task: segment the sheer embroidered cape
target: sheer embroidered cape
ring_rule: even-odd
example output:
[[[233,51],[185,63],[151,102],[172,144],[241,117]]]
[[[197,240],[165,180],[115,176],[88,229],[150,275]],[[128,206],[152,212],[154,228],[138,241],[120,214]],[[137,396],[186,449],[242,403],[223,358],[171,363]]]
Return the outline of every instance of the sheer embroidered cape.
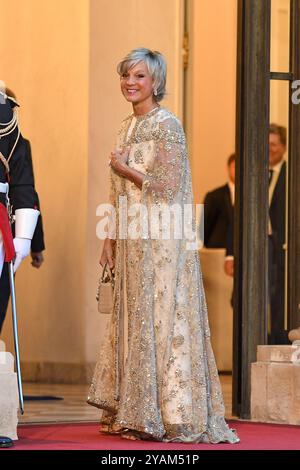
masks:
[[[227,425],[224,419],[224,407],[219,379],[210,340],[210,333],[198,254],[197,249],[188,249],[186,234],[179,239],[162,239],[163,228],[151,221],[151,211],[172,206],[180,208],[193,203],[191,176],[184,133],[180,121],[165,108],[158,108],[139,118],[132,115],[124,121],[119,135],[118,146],[130,149],[129,165],[146,175],[141,191],[131,182],[111,171],[111,202],[117,210],[126,199],[128,209],[138,207],[131,205],[142,203],[148,210],[143,216],[144,222],[148,220],[148,229],[152,228],[152,238],[140,236],[135,239],[120,239],[121,229],[117,218],[117,226],[114,306],[108,328],[101,349],[88,397],[88,403],[103,409],[102,423],[111,431],[133,430],[154,439],[190,442],[238,442],[238,437]],[[175,223],[172,218],[170,225],[172,230]],[[129,227],[132,220],[128,215]]]

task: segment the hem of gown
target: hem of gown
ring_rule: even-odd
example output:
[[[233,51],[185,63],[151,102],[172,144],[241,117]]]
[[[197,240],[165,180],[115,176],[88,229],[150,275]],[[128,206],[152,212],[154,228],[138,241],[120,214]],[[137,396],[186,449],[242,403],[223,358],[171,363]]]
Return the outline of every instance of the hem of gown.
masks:
[[[208,432],[204,432],[199,434],[195,434],[190,436],[184,436],[180,435],[175,437],[169,438],[167,436],[162,438],[145,432],[130,428],[121,427],[114,429],[109,426],[100,425],[100,432],[106,434],[119,435],[123,438],[127,439],[140,440],[147,440],[170,443],[179,442],[177,443],[195,444],[199,443],[214,444],[226,443],[231,444],[236,444],[240,442],[240,440],[233,429],[228,430],[225,436],[218,438],[210,437]]]
[[[145,440],[149,440],[162,442],[164,437],[165,433],[164,431],[156,431],[149,432],[145,427],[136,425],[132,423],[126,423],[126,421],[116,419],[115,424],[124,430],[124,434],[129,433],[131,433],[135,435],[136,439]]]
[[[149,434],[133,429],[121,427],[116,427],[114,430],[114,427],[100,425],[100,432],[105,434],[114,435],[120,435],[122,438],[134,440],[143,440],[158,441],[162,443],[163,439],[159,439],[154,437],[153,435]]]
[[[143,426],[139,426],[134,423],[130,423],[124,420],[118,420],[116,407],[109,405],[108,402],[92,399],[90,396],[87,401],[88,404],[102,410],[112,413],[112,422],[108,425],[103,423],[100,428],[100,432],[112,434],[118,434],[124,438],[138,440],[149,440],[161,442],[166,442],[197,443],[202,443],[213,444],[224,443],[235,444],[241,442],[235,430],[228,427],[228,426],[223,416],[215,416],[210,418],[210,423],[205,431],[198,433],[187,432],[190,426],[186,423],[169,425],[160,430],[149,432],[149,428],[147,429]]]
[[[116,407],[114,407],[106,402],[102,402],[94,400],[90,398],[86,400],[86,403],[97,408],[101,410],[107,411],[111,413],[116,414],[117,410]]]
[[[148,432],[145,427],[135,425],[117,419],[109,425],[101,425],[100,432],[112,434],[117,434],[124,438],[138,440],[148,440],[162,442],[174,442],[190,444],[200,443],[215,444],[223,443],[236,444],[241,442],[234,429],[229,428],[225,420],[223,422],[220,428],[216,430],[214,427],[205,431],[188,435],[179,432],[179,429],[185,430],[189,426],[184,424],[169,426],[170,431],[167,430],[163,433]],[[176,434],[176,429],[178,430]]]
[[[175,442],[197,444],[197,443],[216,444],[226,443],[231,444],[236,444],[240,442],[240,440],[236,433],[235,429],[228,429],[224,435],[217,437],[211,436],[209,432],[205,431],[201,433],[188,436],[181,435],[171,438],[165,437],[162,442]]]

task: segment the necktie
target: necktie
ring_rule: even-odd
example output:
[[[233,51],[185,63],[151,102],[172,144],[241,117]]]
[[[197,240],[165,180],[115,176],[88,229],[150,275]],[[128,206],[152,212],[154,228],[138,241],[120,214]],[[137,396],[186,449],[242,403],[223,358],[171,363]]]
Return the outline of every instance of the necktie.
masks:
[[[274,171],[273,169],[269,169],[269,186],[271,183]]]

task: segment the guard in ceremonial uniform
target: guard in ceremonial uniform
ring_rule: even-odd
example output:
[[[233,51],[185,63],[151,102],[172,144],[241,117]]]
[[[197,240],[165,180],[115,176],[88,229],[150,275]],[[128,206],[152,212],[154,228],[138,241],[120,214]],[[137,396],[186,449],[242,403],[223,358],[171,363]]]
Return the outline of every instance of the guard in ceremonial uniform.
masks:
[[[16,271],[23,258],[30,254],[31,240],[33,236],[39,214],[35,204],[35,199],[34,182],[31,162],[28,160],[27,147],[18,127],[17,102],[12,98],[8,97],[5,93],[0,91],[0,275],[5,261],[9,262],[14,260],[14,271]],[[12,206],[15,213],[15,237],[13,240],[9,218],[12,213]]]
[[[18,384],[21,413],[23,413],[23,400],[18,341],[16,312],[13,274],[17,269],[21,262],[30,252],[31,242],[38,219],[39,213],[35,206],[34,182],[31,162],[29,161],[26,143],[20,133],[18,123],[17,102],[0,90],[0,274],[1,276],[4,261],[9,262],[10,278],[10,283],[12,291],[13,319]],[[9,447],[13,445],[13,441],[5,436],[0,436],[0,447]],[[11,225],[14,219],[15,236],[13,238]],[[15,216],[11,213],[14,208]]]

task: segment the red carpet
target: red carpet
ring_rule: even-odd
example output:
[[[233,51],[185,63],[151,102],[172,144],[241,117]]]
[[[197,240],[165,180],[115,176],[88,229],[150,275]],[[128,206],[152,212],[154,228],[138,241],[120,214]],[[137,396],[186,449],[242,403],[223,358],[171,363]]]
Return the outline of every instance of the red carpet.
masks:
[[[15,442],[15,446],[11,449],[20,450],[147,450],[162,450],[166,451],[171,450],[277,450],[300,450],[300,426],[294,426],[262,424],[247,422],[231,421],[230,426],[236,429],[241,440],[240,444],[219,444],[215,445],[199,444],[163,443],[158,442],[140,441],[131,441],[123,439],[118,436],[109,436],[104,434],[100,434],[98,430],[99,426],[95,423],[83,424],[31,425],[19,426],[18,430],[19,440]]]

